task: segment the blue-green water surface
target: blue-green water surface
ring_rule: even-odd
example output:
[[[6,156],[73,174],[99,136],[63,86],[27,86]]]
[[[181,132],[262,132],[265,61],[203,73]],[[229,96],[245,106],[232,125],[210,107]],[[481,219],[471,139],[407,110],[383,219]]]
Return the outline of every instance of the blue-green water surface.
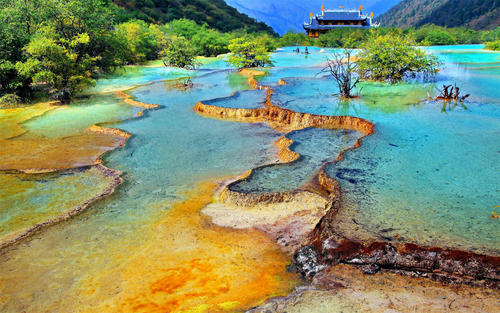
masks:
[[[339,229],[356,236],[459,248],[499,255],[500,221],[490,217],[500,203],[500,75],[497,66],[500,54],[481,51],[479,46],[429,49],[444,61],[442,69],[433,83],[404,83],[390,86],[373,83],[361,84],[360,99],[338,101],[334,82],[318,74],[326,53],[312,48],[310,55],[295,54],[290,47],[272,54],[276,65],[260,81],[275,86],[274,103],[293,110],[326,115],[353,115],[375,122],[375,134],[364,139],[361,147],[347,153],[344,160],[328,167],[327,172],[341,183],[343,208],[338,215]],[[156,222],[167,215],[173,203],[180,200],[201,181],[233,176],[268,162],[275,157],[274,143],[282,134],[263,124],[244,124],[200,117],[192,108],[198,100],[227,99],[229,107],[259,107],[262,94],[242,91],[238,97],[226,98],[234,92],[250,89],[246,80],[233,72],[224,70],[227,66],[222,60],[192,72],[159,67],[135,68],[124,74],[101,80],[92,92],[120,90],[139,84],[146,84],[130,92],[140,101],[159,104],[163,108],[146,113],[145,117],[113,124],[133,135],[124,147],[105,156],[105,166],[123,171],[124,183],[109,197],[92,205],[88,212],[45,230],[0,255],[0,312],[67,312],[92,311],[96,306],[120,296],[123,264],[149,247],[156,232],[165,232]],[[278,191],[295,189],[308,181],[323,162],[334,160],[341,149],[352,144],[359,134],[352,132],[309,129],[289,134],[297,143],[292,148],[302,153],[302,159],[287,165],[266,167],[255,173],[255,183],[241,184],[240,188],[252,192]],[[68,136],[102,120],[113,105],[112,121],[135,115],[136,109],[127,110],[111,103],[109,95],[93,105],[85,103],[67,111],[54,111],[24,124],[29,131],[48,137]],[[471,96],[462,104],[445,104],[427,100],[428,94],[437,95],[440,85],[454,83]],[[171,83],[161,80],[191,76],[195,87],[185,90],[173,89]],[[184,234],[180,231],[158,245],[165,250]],[[186,251],[207,239],[194,237],[189,243],[175,249]],[[70,119],[86,111],[97,116],[83,118],[72,125]],[[278,79],[286,77],[290,84],[276,87]],[[53,129],[49,125],[56,122],[64,126]]]
[[[273,97],[274,102],[291,110],[326,115],[353,115],[375,122],[375,134],[365,139],[361,148],[348,152],[344,160],[327,168],[329,174],[340,181],[343,191],[343,202],[345,210],[338,218],[350,221],[355,220],[370,237],[381,238],[493,253],[499,254],[500,230],[498,220],[491,217],[500,201],[500,96],[500,76],[496,67],[500,54],[483,51],[475,45],[464,50],[460,47],[441,49],[430,49],[443,62],[441,71],[433,83],[403,83],[391,86],[375,83],[361,83],[361,98],[342,102],[335,96],[336,90],[334,83],[328,78],[290,79],[288,85],[278,87]],[[463,103],[446,103],[428,100],[429,95],[436,96],[441,85],[455,84],[461,88],[462,94],[471,93],[470,97]],[[473,62],[484,65],[479,69],[474,65],[460,61]],[[356,231],[349,230],[354,237]]]

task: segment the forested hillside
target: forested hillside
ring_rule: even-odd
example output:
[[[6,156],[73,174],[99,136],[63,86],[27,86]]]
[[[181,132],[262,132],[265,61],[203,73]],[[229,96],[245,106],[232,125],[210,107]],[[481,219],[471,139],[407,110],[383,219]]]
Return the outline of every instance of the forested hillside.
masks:
[[[125,9],[126,13],[125,19],[131,17],[141,19],[151,23],[165,23],[176,19],[185,18],[196,21],[199,24],[207,23],[212,28],[225,32],[233,31],[237,29],[245,28],[249,32],[254,32],[261,31],[272,32],[272,28],[265,24],[238,12],[236,9],[228,5],[222,0],[113,0],[117,5]]]
[[[462,26],[475,29],[493,29],[500,24],[500,0],[404,0],[382,15],[378,19],[383,26],[407,27],[420,26],[427,24],[433,24],[442,26],[453,27]]]

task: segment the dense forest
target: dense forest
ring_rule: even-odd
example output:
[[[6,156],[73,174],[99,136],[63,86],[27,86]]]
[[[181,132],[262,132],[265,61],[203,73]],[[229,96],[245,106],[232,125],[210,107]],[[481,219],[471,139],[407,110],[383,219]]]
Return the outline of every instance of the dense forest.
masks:
[[[262,27],[264,32],[254,32],[261,27],[247,17],[248,24],[242,23],[231,24],[232,32],[222,32],[212,28],[206,23],[197,23],[188,19],[177,19],[167,23],[148,23],[140,19],[136,19],[129,13],[109,0],[0,0],[0,103],[16,103],[48,96],[54,100],[69,101],[73,95],[94,84],[99,75],[111,72],[118,67],[129,64],[135,64],[157,59],[165,59],[167,64],[175,66],[186,65],[184,57],[191,55],[212,56],[228,52],[230,40],[249,35],[259,38],[259,42],[271,49],[269,43],[274,41],[268,27]],[[209,17],[204,15],[211,10],[212,6],[208,4],[200,7],[199,15],[208,21]],[[231,14],[234,19],[239,17],[230,10],[225,14]],[[188,52],[181,60],[177,57],[182,53]],[[186,5],[184,13],[188,12],[190,5]]]
[[[416,27],[428,24],[451,27],[459,27],[461,26],[478,30],[481,29],[492,29],[500,25],[500,0],[404,0],[376,19],[385,27]]]
[[[206,24],[210,27],[223,32],[228,32],[243,28],[250,32],[256,32],[265,31],[270,33],[274,33],[271,27],[248,16],[239,12],[234,8],[228,5],[222,0],[122,0],[113,0],[117,5],[126,10],[125,19],[136,18],[152,23],[159,23],[163,24],[176,19],[184,18],[196,21],[199,24]]]

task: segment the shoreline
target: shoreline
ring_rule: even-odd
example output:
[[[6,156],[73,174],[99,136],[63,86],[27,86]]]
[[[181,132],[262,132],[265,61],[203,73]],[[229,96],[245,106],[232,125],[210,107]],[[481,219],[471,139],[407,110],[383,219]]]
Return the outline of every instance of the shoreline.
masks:
[[[100,134],[111,137],[118,137],[122,139],[108,150],[103,152],[96,156],[94,162],[87,164],[64,168],[25,168],[1,169],[0,172],[9,173],[35,174],[52,173],[62,171],[67,171],[96,168],[102,173],[104,177],[111,177],[112,181],[101,193],[85,201],[81,204],[69,210],[64,213],[47,220],[38,223],[28,228],[9,233],[0,238],[0,254],[5,253],[5,249],[15,245],[25,240],[49,227],[70,219],[86,210],[93,203],[114,193],[116,187],[123,183],[121,176],[122,172],[107,167],[103,165],[102,157],[107,153],[125,145],[128,140],[132,137],[132,134],[117,128],[101,126],[104,124],[116,122],[114,121],[109,121],[91,125],[85,130],[96,134]],[[149,104],[134,100],[132,96],[123,91],[115,92],[124,103],[128,105],[145,109],[139,112],[135,116],[128,119],[134,119],[144,117],[144,111],[156,109],[162,107],[156,104]],[[42,115],[46,112],[56,108],[51,108],[37,115],[36,114],[18,123],[20,129],[26,132],[19,124],[37,116]],[[54,106],[55,102],[51,102],[50,105]],[[137,87],[134,87],[127,90],[128,91]]]
[[[256,116],[251,112],[246,111],[241,117],[246,122],[252,123],[259,122],[266,122],[272,127],[287,132],[292,131],[294,126],[303,129],[309,127],[330,127],[342,125],[353,127],[366,127],[372,131],[359,138],[354,145],[341,151],[335,160],[327,162],[323,165],[314,179],[288,198],[282,195],[268,198],[268,205],[275,205],[275,211],[279,211],[288,206],[296,200],[296,204],[304,204],[303,197],[305,196],[309,200],[304,207],[299,208],[285,216],[279,215],[272,216],[273,220],[258,224],[252,223],[252,219],[244,228],[254,228],[266,234],[290,256],[296,254],[291,260],[297,269],[299,264],[297,259],[301,256],[294,253],[300,248],[311,243],[314,238],[309,237],[310,232],[326,219],[327,214],[334,214],[340,208],[335,208],[335,203],[340,203],[341,191],[337,181],[325,173],[323,169],[329,164],[334,163],[342,159],[344,153],[360,147],[364,138],[371,135],[375,129],[372,123],[370,127],[361,122],[349,122],[349,118],[316,118],[309,115],[279,108],[266,101],[266,109],[269,113],[260,113]],[[332,255],[320,256],[319,252],[315,256],[319,262],[305,264],[314,268],[323,267],[312,280],[307,279],[304,287],[298,287],[296,291],[285,297],[264,299],[263,306],[269,303],[276,303],[290,301],[294,302],[298,301],[312,290],[307,288],[316,288],[319,280],[322,288],[329,291],[338,289],[337,281],[322,281],[328,280],[326,272],[332,269],[345,268],[348,273],[359,268],[373,269],[372,263],[360,264],[353,262],[344,262],[349,259],[336,260],[331,259],[331,264],[327,264],[318,258],[319,256],[327,258]],[[292,162],[301,156],[289,148],[293,142],[285,134],[274,143],[278,149],[277,156],[282,163]],[[19,242],[38,232],[59,222],[69,219],[83,211],[95,201],[101,198],[113,193],[115,187],[124,181],[118,174],[119,183],[107,194],[93,200],[89,200],[89,203],[64,219],[56,221],[52,224],[43,225],[19,240]],[[119,129],[102,127],[105,122],[90,126],[96,131],[116,135],[129,136],[123,141],[124,145],[132,135]],[[222,182],[219,188],[215,192],[215,196],[223,194],[229,185],[250,175],[252,168],[245,175]],[[205,209],[200,210],[213,224],[235,229],[229,225],[220,225]],[[240,117],[240,113],[231,113],[227,119],[233,119],[238,122]],[[331,242],[327,240],[319,242],[320,246],[314,248],[319,250]],[[225,113],[216,113],[215,116],[207,116],[226,120]],[[382,266],[380,270],[380,275],[393,274]],[[265,205],[267,201],[261,201],[257,198],[252,205]],[[248,198],[247,194],[244,194],[243,204],[252,203]],[[307,211],[307,207],[311,205],[320,205],[314,210]],[[102,167],[112,172],[119,172],[108,168],[101,164],[91,166]],[[269,101],[271,94],[270,88],[256,86],[267,90]],[[432,281],[424,278],[411,278],[412,282],[416,280]],[[4,252],[5,247],[0,244],[0,254]],[[234,110],[262,110],[260,109],[230,109]],[[406,274],[402,271],[395,270],[396,274]],[[367,277],[366,272],[358,274],[362,277]],[[143,116],[141,110],[135,118]],[[304,267],[296,271],[305,273]],[[353,255],[357,258],[364,256],[361,254]],[[443,286],[442,290],[448,290],[449,286]],[[280,84],[285,84],[286,80],[280,80]],[[273,122],[266,121],[268,115]],[[222,112],[214,108],[212,112]],[[366,247],[362,247],[358,251],[364,251]],[[342,251],[346,246],[339,245]],[[409,276],[415,276],[413,270]],[[297,225],[305,220],[304,225]],[[382,250],[372,249],[378,253]],[[335,225],[324,225],[327,228]],[[238,192],[237,199],[242,195]],[[208,112],[201,112],[202,116]],[[307,127],[303,125],[316,125]],[[204,108],[202,103],[199,108]],[[248,208],[243,207],[243,212]],[[449,261],[454,263],[454,258]],[[261,312],[257,310],[249,312]],[[459,283],[465,285],[464,281]],[[371,255],[366,258],[374,257]]]
[[[311,278],[326,266],[342,263],[361,267],[366,274],[373,274],[383,269],[410,276],[427,277],[442,283],[486,286],[495,289],[499,289],[500,273],[500,257],[447,248],[422,246],[412,243],[395,244],[373,240],[364,243],[335,234],[335,225],[331,224],[332,218],[341,208],[340,204],[341,192],[340,185],[334,178],[327,175],[323,168],[342,160],[346,152],[360,147],[363,139],[374,133],[374,124],[360,118],[324,116],[296,112],[275,106],[270,99],[273,89],[256,83],[255,76],[262,75],[261,71],[248,70],[244,75],[255,89],[265,89],[267,93],[265,108],[247,109],[224,108],[198,102],[194,108],[200,115],[219,119],[250,123],[264,122],[273,128],[286,132],[312,127],[329,127],[356,130],[364,134],[353,146],[340,152],[335,161],[325,162],[313,180],[328,196],[327,212],[307,237],[302,239],[303,247],[295,252],[294,257],[297,268],[305,277]],[[300,197],[304,195],[302,188],[289,192],[263,193],[242,193],[231,190],[231,185],[244,179],[252,173],[253,168],[237,181],[230,183],[219,193],[219,201],[236,208],[292,202],[300,201]],[[292,163],[298,156],[294,155],[287,159]],[[286,80],[280,79],[278,84],[286,84]],[[286,142],[284,152],[291,143]],[[299,261],[304,258],[304,254],[308,254],[305,261]],[[284,153],[290,156],[290,151]],[[274,231],[267,231],[272,235]]]

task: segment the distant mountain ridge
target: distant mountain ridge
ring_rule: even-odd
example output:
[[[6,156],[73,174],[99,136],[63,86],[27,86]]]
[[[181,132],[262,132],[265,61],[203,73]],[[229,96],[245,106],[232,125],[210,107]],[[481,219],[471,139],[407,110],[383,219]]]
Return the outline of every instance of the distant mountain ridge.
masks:
[[[228,5],[222,0],[113,0],[114,3],[125,10],[130,17],[144,20],[148,22],[166,23],[173,20],[181,18],[187,18],[195,21],[199,24],[207,23],[210,27],[226,32],[238,29],[245,28],[252,32],[257,31],[265,31],[273,34],[272,28],[267,25],[239,12],[234,8]]]
[[[323,5],[328,9],[336,9],[343,5],[346,8],[356,9],[362,4],[366,13],[374,12],[375,17],[387,11],[401,0],[310,0],[306,1],[302,0],[225,0],[226,3],[234,7],[239,11],[267,24],[280,34],[283,34],[290,30],[298,32],[303,32],[302,23],[308,19],[310,12],[316,13],[320,13],[321,6]]]
[[[404,0],[376,19],[384,26],[402,27],[421,26],[427,24],[433,24],[450,27],[457,27],[462,26],[475,29],[491,29],[500,25],[500,0]]]

